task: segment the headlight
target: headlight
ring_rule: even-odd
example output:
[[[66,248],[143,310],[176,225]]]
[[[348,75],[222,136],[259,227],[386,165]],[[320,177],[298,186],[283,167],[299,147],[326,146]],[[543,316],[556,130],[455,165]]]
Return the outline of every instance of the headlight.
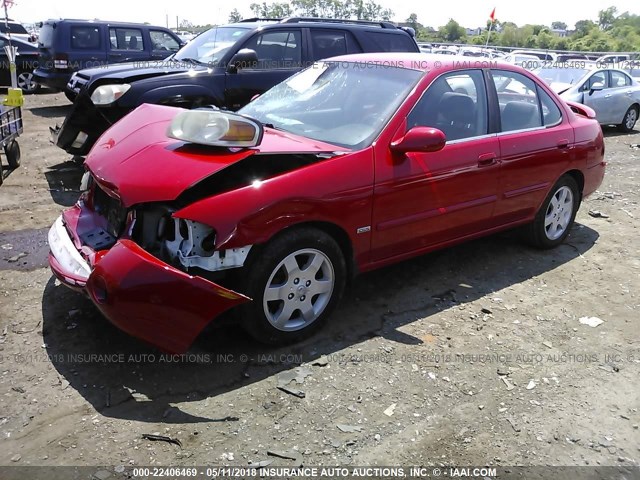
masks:
[[[260,144],[263,133],[263,128],[261,124],[254,120],[235,113],[210,110],[191,110],[178,113],[169,126],[167,132],[168,137],[199,144],[216,146],[237,147],[252,147]]]
[[[92,102],[96,105],[107,105],[113,103],[125,94],[130,89],[131,85],[127,84],[116,84],[112,85],[104,85],[95,89],[91,96]]]

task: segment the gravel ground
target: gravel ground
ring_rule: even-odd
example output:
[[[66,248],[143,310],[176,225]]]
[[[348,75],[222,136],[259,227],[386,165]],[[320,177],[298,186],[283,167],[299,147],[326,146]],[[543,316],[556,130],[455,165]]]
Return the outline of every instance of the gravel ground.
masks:
[[[327,328],[309,341],[278,351],[251,342],[234,324],[206,330],[186,357],[177,361],[125,335],[109,324],[87,300],[57,283],[46,266],[46,231],[62,209],[76,201],[82,169],[49,142],[48,127],[62,121],[69,105],[63,95],[48,93],[27,97],[24,112],[25,132],[20,138],[23,166],[6,176],[0,194],[0,465],[241,465],[274,459],[273,465],[637,465],[640,458],[639,370],[640,252],[640,150],[629,147],[640,142],[639,132],[624,135],[605,129],[608,172],[600,191],[584,202],[566,244],[550,252],[527,248],[510,232],[442,251],[359,277],[350,288]],[[177,438],[182,445],[142,438],[145,433]],[[595,328],[582,323],[582,317],[597,317],[604,322]],[[277,388],[301,391],[300,398]]]

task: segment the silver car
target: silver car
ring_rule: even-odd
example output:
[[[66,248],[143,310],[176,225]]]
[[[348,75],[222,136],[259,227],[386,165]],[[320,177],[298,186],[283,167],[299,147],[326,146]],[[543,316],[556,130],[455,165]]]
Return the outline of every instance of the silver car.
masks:
[[[566,88],[551,84],[551,85],[562,98],[587,105],[595,111],[599,123],[603,125],[617,125],[619,130],[623,132],[630,132],[636,124],[640,110],[640,84],[624,71],[616,69],[594,69],[587,72],[570,86]]]

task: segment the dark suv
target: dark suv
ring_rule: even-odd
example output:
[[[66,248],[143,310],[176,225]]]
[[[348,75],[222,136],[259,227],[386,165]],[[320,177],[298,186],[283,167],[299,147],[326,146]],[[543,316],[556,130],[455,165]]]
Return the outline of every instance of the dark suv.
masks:
[[[81,71],[73,76],[67,88],[68,95],[77,95],[74,106],[61,127],[52,131],[55,143],[69,153],[81,156],[86,155],[98,138],[107,128],[143,102],[192,108],[207,105],[236,110],[248,103],[255,95],[260,94],[317,60],[345,54],[368,52],[420,52],[412,30],[397,27],[390,23],[308,18],[289,18],[275,20],[250,19],[234,24],[213,28],[196,37],[176,54],[161,62],[139,62]]]
[[[108,64],[134,61],[161,60],[178,51],[185,43],[175,33],[168,29],[161,27],[132,23],[78,20],[48,20],[41,25],[38,41],[38,45],[40,53],[39,66],[34,72],[37,82],[54,89],[63,90],[74,72],[85,68],[102,67]]]

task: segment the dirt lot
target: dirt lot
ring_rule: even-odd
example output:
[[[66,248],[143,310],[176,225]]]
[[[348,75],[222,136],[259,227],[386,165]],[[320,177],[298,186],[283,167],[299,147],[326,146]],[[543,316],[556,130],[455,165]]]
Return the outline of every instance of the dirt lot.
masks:
[[[62,93],[28,96],[25,107],[25,133],[20,139],[23,166],[7,175],[0,192],[0,465],[242,465],[272,459],[276,465],[637,465],[640,460],[639,402],[640,344],[638,332],[640,305],[640,150],[629,147],[640,142],[640,132],[625,136],[606,129],[608,172],[600,191],[584,202],[567,244],[547,253],[524,247],[513,233],[490,237],[357,278],[325,331],[305,343],[275,351],[249,341],[236,326],[207,329],[185,359],[176,361],[118,331],[99,315],[90,302],[55,282],[46,265],[46,231],[63,207],[74,203],[82,170],[49,142],[48,127],[62,120],[69,105]],[[183,446],[141,438],[144,433],[178,438]],[[302,399],[276,388],[297,375],[288,388],[304,391]],[[593,316],[605,321],[597,327],[585,326],[578,319]],[[288,452],[289,460],[268,455],[272,451]],[[598,210],[609,218],[593,218],[587,211]]]

